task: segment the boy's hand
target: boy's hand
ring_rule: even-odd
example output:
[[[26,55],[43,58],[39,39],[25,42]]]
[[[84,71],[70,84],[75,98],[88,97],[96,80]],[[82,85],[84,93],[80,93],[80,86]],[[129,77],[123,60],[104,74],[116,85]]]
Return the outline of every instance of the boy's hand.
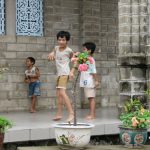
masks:
[[[99,81],[95,81],[95,88],[97,88],[100,84],[100,82]]]
[[[25,83],[30,83],[30,80],[29,79],[25,79]]]
[[[74,73],[70,72],[69,75],[69,80],[73,80],[74,76]]]
[[[51,61],[55,60],[55,57],[54,52],[52,52],[48,54],[48,60]]]

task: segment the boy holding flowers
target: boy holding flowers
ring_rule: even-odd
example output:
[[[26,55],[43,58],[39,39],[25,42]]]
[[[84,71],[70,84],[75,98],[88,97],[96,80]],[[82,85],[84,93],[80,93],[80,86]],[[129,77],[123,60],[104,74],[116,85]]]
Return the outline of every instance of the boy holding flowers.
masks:
[[[95,108],[96,102],[95,104],[96,89],[99,85],[99,82],[97,76],[95,61],[93,57],[94,51],[95,53],[96,45],[94,43],[90,42],[87,42],[83,44],[83,53],[79,53],[75,54],[73,58],[72,59],[73,64],[74,62],[74,67],[72,69],[70,73],[70,78],[73,78],[75,69],[77,69],[81,72],[80,79],[80,87],[83,87],[84,89],[85,97],[88,98],[90,105],[90,111],[88,115],[86,117],[87,120],[90,120],[95,119],[96,115]]]

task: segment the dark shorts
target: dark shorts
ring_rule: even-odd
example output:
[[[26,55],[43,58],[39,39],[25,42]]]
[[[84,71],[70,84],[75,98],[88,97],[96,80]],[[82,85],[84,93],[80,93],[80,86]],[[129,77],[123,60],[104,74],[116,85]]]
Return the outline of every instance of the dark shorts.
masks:
[[[40,88],[40,83],[41,85],[40,81],[35,81],[37,82],[33,82],[29,83],[29,97],[30,97],[34,96],[32,95],[39,96],[41,95]]]

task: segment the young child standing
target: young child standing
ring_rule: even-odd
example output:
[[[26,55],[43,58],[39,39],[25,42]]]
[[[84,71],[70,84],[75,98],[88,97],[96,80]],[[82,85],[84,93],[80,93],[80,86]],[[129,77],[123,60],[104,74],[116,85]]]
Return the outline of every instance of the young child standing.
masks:
[[[66,92],[67,83],[69,78],[70,69],[69,64],[71,59],[73,55],[73,53],[72,49],[67,46],[68,42],[70,39],[70,33],[65,31],[61,31],[57,33],[57,38],[58,46],[55,47],[53,51],[48,56],[48,60],[55,60],[56,62],[57,74],[57,78],[56,87],[57,91],[56,92],[58,100],[58,104],[56,116],[52,119],[55,121],[57,121],[61,119],[62,117],[62,110],[63,102],[65,102],[67,109],[69,113],[67,120],[67,122],[69,122],[73,121],[74,117],[74,115],[70,100]]]
[[[38,68],[34,66],[35,62],[35,59],[32,57],[28,57],[26,60],[26,64],[27,70],[25,72],[25,78],[24,82],[29,84],[29,97],[31,97],[31,104],[30,111],[31,113],[35,113],[36,111],[36,102],[37,96],[40,96],[40,83],[39,79],[40,75],[40,72]]]
[[[87,42],[83,44],[83,52],[88,52],[89,56],[90,55],[92,59],[91,61],[93,62],[88,64],[88,67],[87,71],[81,71],[80,78],[80,87],[83,87],[84,89],[85,97],[88,98],[90,105],[90,111],[88,115],[86,117],[87,120],[90,120],[95,119],[96,115],[95,108],[96,103],[95,105],[96,88],[98,85],[99,87],[99,82],[97,76],[95,61],[93,57],[94,51],[95,53],[96,45],[94,43],[90,42]],[[74,72],[77,67],[75,67],[79,65],[77,64],[75,64],[75,65],[72,69],[70,73],[70,77],[71,79],[74,75]]]

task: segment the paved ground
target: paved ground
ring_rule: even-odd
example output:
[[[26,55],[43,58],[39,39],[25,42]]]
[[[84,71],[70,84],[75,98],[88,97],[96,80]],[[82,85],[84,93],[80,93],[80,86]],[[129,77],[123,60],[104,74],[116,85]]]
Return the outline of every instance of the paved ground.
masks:
[[[127,150],[127,148],[125,148],[121,145],[110,145],[106,146],[91,146],[84,149],[88,150]],[[45,147],[23,147],[25,148],[18,147],[18,149],[16,150],[58,150],[62,149],[57,146],[45,146],[47,147],[43,146]],[[150,145],[146,145],[141,149],[144,150],[150,150]],[[71,148],[73,150],[80,150],[77,148],[73,149]],[[136,150],[140,150],[138,149],[133,149]]]
[[[63,118],[61,121],[57,122],[51,121],[54,116],[56,112],[56,110],[48,110],[46,111],[39,111],[36,113],[22,112],[18,112],[0,113],[0,116],[4,116],[10,119],[14,122],[14,125],[5,135],[4,143],[15,142],[33,141],[55,139],[54,130],[54,129],[53,125],[57,123],[64,122],[66,122],[65,121],[67,117],[67,112],[63,110]],[[85,116],[87,115],[89,110],[87,109],[78,109],[77,112],[77,121],[81,123],[91,123],[95,125],[95,126],[92,130],[92,135],[103,135],[118,134],[119,130],[118,126],[120,125],[120,122],[118,118],[118,113],[117,108],[113,107],[107,107],[105,108],[97,109],[96,114],[97,114],[97,118],[91,121],[89,121],[85,120]]]
[[[39,111],[36,113],[22,112],[18,112],[0,113],[0,116],[4,116],[10,119],[14,122],[14,125],[5,135],[4,143],[13,142],[17,142],[39,140],[53,139],[55,138],[53,125],[59,122],[57,122],[51,121],[54,116],[56,112],[56,110],[48,110],[46,111]],[[97,109],[97,118],[91,121],[89,121],[85,120],[85,116],[87,115],[89,110],[87,109],[78,109],[77,114],[78,118],[78,122],[83,123],[88,122],[94,124],[95,126],[92,130],[92,135],[99,135],[118,134],[119,130],[118,126],[120,122],[118,118],[118,112],[116,108],[111,107],[109,108],[105,108]],[[67,117],[67,112],[63,110],[63,119],[58,123],[62,122],[66,122],[65,121]]]

